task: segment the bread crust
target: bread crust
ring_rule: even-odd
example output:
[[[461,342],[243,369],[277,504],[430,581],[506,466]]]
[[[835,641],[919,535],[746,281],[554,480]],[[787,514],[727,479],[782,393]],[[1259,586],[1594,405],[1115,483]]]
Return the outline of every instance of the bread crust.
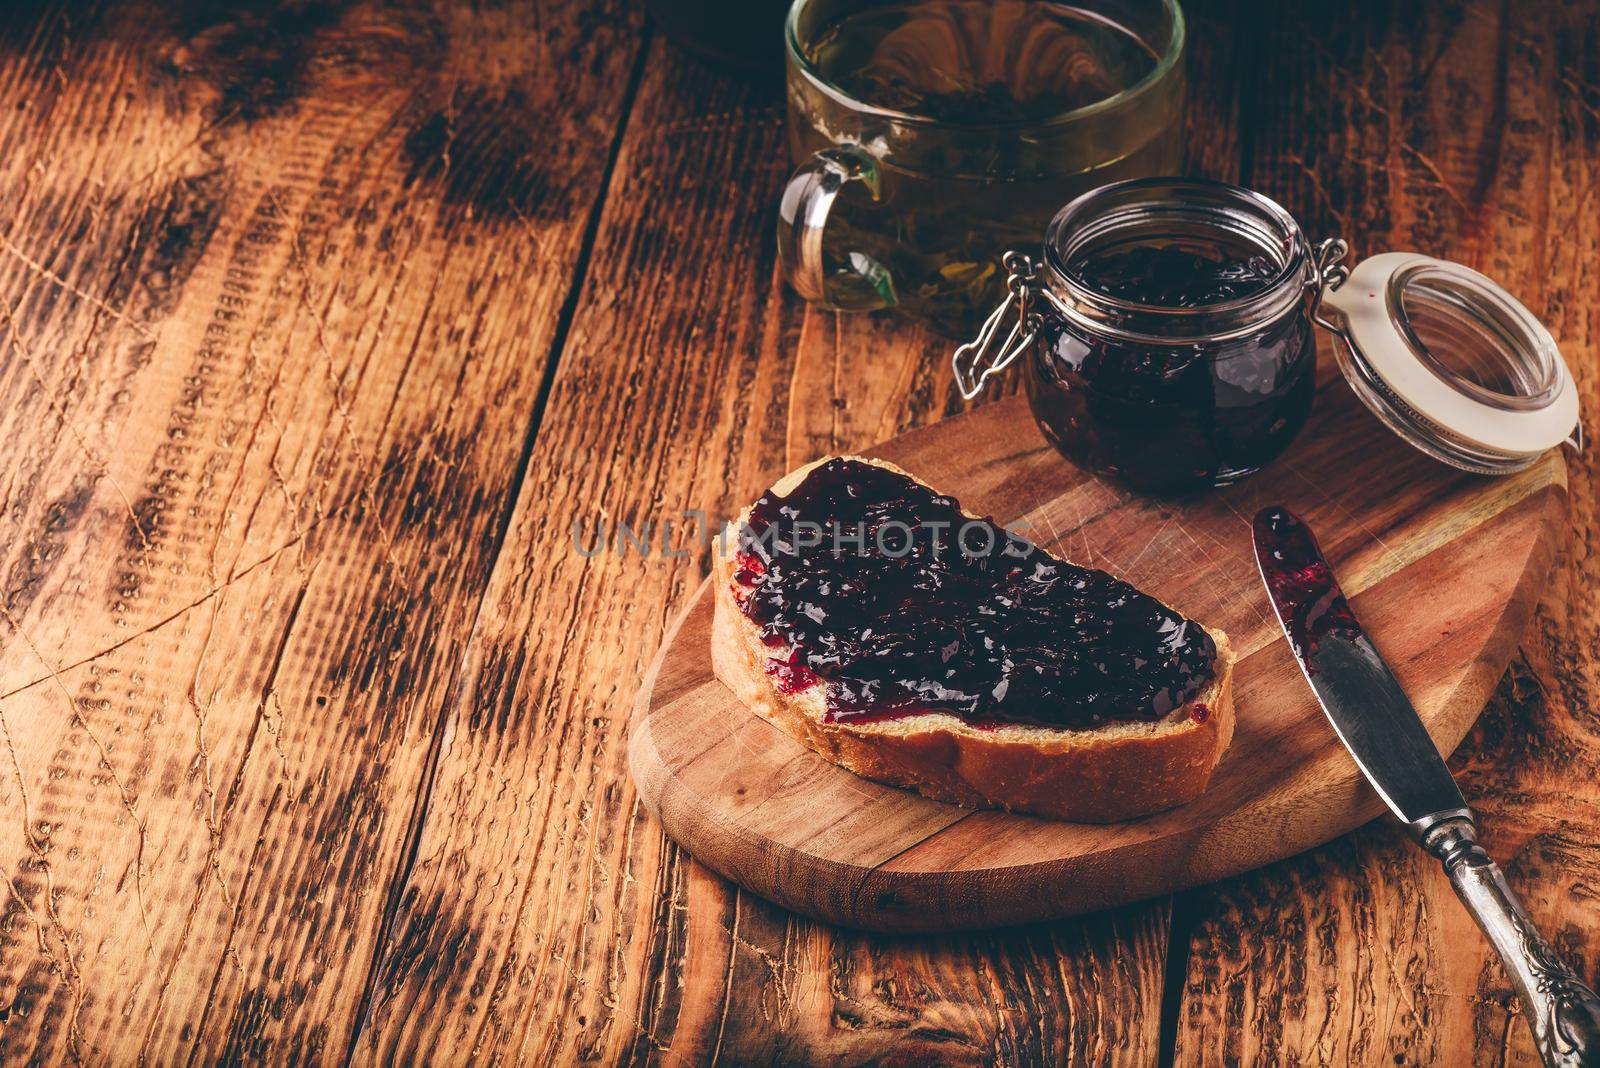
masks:
[[[1232,737],[1234,720],[1232,676],[1236,658],[1225,633],[1207,628],[1217,648],[1215,679],[1196,699],[1157,722],[1117,722],[1082,730],[1015,725],[977,728],[949,713],[935,712],[872,723],[827,723],[822,685],[792,694],[780,692],[765,668],[774,651],[762,643],[758,627],[743,614],[733,596],[734,553],[748,509],[731,524],[720,543],[713,571],[714,615],[710,648],[715,675],[754,713],[834,763],[864,777],[965,807],[993,807],[1069,821],[1116,822],[1178,806],[1200,795]],[[772,488],[786,495],[814,464],[793,471]],[[898,471],[892,464],[859,457],[848,457]]]

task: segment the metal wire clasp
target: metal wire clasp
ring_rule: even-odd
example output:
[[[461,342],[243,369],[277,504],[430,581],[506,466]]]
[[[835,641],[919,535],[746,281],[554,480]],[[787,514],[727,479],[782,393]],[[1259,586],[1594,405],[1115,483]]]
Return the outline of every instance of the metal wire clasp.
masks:
[[[1314,288],[1310,311],[1312,321],[1337,335],[1343,333],[1343,325],[1323,317],[1320,310],[1325,292],[1337,290],[1349,277],[1350,269],[1342,262],[1349,252],[1348,243],[1342,238],[1328,238],[1317,243],[1313,249],[1313,276],[1310,283]]]
[[[952,357],[952,365],[957,385],[963,398],[969,400],[977,397],[990,377],[1003,371],[1035,340],[1041,319],[1033,309],[1037,265],[1026,253],[1008,250],[1001,260],[1007,272],[1007,296],[990,314],[974,339],[958,347]],[[1004,340],[996,347],[995,342],[1011,308],[1016,308],[1016,319]]]

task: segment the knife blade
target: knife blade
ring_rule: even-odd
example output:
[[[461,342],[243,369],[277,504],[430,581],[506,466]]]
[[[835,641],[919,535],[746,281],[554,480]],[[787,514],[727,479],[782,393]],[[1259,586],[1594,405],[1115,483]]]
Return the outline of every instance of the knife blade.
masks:
[[[1252,522],[1258,567],[1276,613],[1299,664],[1336,733],[1387,807],[1403,822],[1414,827],[1467,807],[1458,787],[1408,697],[1354,615],[1312,532],[1298,516],[1282,507],[1263,508]]]
[[[1338,737],[1384,802],[1446,870],[1455,891],[1502,960],[1516,989],[1542,1062],[1553,1068],[1600,1067],[1600,997],[1573,972],[1538,932],[1498,866],[1478,844],[1475,818],[1409,699],[1359,623],[1308,526],[1290,510],[1276,506],[1258,511],[1252,524],[1255,552],[1263,581],[1297,661]]]

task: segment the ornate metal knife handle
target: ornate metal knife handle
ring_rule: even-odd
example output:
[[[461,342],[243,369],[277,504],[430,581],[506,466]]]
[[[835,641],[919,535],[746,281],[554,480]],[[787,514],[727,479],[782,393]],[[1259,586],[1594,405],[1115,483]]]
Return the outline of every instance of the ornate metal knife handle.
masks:
[[[1476,829],[1471,810],[1460,810],[1419,822],[1422,845],[1443,863],[1457,894],[1498,953],[1517,990],[1538,1051],[1546,1066],[1600,1066],[1600,997],[1563,962],[1536,929],[1497,865],[1476,842]]]

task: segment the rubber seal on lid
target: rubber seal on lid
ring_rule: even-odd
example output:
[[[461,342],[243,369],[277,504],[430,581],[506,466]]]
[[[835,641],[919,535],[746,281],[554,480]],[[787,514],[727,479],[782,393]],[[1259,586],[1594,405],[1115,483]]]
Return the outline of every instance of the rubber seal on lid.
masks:
[[[1340,364],[1356,393],[1385,423],[1416,446],[1444,461],[1470,470],[1503,473],[1524,468],[1540,454],[1570,438],[1578,424],[1578,397],[1572,377],[1549,332],[1525,307],[1494,281],[1464,266],[1413,253],[1390,252],[1374,256],[1357,265],[1343,284],[1323,290],[1322,301],[1340,327]]]

